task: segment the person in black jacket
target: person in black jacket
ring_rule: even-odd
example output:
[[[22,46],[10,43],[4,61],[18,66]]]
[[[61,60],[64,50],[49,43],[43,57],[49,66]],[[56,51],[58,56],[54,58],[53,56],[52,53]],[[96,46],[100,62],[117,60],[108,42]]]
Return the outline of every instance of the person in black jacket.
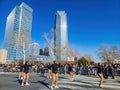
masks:
[[[26,82],[26,85],[31,85],[28,83],[29,79],[29,66],[27,61],[26,61],[23,67],[24,69],[23,74],[24,76],[22,82],[22,86],[24,86],[24,82]]]
[[[108,69],[110,76],[111,74],[112,79],[114,79],[114,75],[113,72],[114,74],[113,70],[113,66],[110,64],[109,63]]]
[[[99,86],[100,87],[104,86],[102,84],[104,80],[103,72],[103,68],[101,63],[98,63],[98,66],[94,67],[97,68],[97,73],[100,79]]]
[[[54,61],[52,67],[51,65],[52,71],[52,84],[51,88],[52,90],[55,83],[55,88],[59,88],[58,85],[58,70],[59,66],[56,61]]]
[[[19,73],[18,79],[21,80],[23,79],[23,66],[24,65],[20,64],[20,67],[19,70],[20,68]]]
[[[52,74],[51,65],[49,62],[47,66],[48,70],[49,78],[51,79],[52,78]]]
[[[70,64],[69,68],[68,66],[68,70],[70,75],[70,80],[74,80],[73,75],[73,64]]]
[[[107,79],[108,79],[108,65],[106,64],[104,65],[105,71],[104,78]]]

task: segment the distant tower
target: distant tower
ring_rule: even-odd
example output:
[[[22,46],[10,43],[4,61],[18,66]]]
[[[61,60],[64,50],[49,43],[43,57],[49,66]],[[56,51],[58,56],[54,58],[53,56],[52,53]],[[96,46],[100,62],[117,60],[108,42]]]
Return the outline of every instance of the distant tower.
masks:
[[[67,55],[64,53],[63,54],[63,50],[66,50],[67,48],[68,40],[67,25],[67,17],[65,11],[57,11],[55,17],[55,24],[54,39],[54,51],[56,58],[56,60],[65,60]]]
[[[46,47],[44,49],[44,54],[45,56],[49,56],[49,49],[50,48]]]
[[[31,53],[30,51],[30,55],[35,56],[39,56],[40,45],[37,43],[32,43],[30,47]]]
[[[15,59],[21,59],[23,57],[22,53],[23,45],[22,47],[24,41],[24,47],[26,52],[27,53],[25,54],[27,59],[29,56],[30,51],[29,50],[29,46],[31,42],[31,37],[32,21],[32,15],[33,11],[32,8],[31,8],[26,4],[24,2],[19,6],[15,6],[15,7],[8,16],[7,18],[6,29],[4,40],[4,45],[3,43],[5,50],[6,48],[8,52],[8,56],[7,61],[11,61],[10,62],[14,60]]]
[[[43,49],[40,49],[39,51],[39,55],[44,55],[44,53]]]

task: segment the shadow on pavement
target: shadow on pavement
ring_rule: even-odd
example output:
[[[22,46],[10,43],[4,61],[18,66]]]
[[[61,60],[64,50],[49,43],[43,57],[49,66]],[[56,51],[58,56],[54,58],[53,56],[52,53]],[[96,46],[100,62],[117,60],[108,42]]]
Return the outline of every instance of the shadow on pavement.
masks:
[[[82,85],[78,84],[80,85],[72,83],[64,83],[64,81],[61,85],[73,86],[74,87],[80,87],[85,89],[96,90],[100,90],[98,89],[103,90],[114,90],[110,88],[109,89],[105,87],[104,88],[104,83],[102,88],[101,88],[98,86],[90,83],[88,82],[77,80],[75,82],[85,83]],[[92,85],[90,86],[89,87],[90,84]],[[88,84],[89,84],[89,85],[85,85]],[[73,80],[73,82],[74,82],[74,81]],[[120,82],[120,81],[119,80],[119,82]],[[81,90],[82,89],[80,89],[80,90]],[[79,89],[79,88],[78,88],[78,89]]]
[[[80,80],[75,80],[75,82],[80,82],[80,83],[91,84],[90,82],[80,81]],[[93,85],[93,84],[92,85]]]
[[[20,86],[22,84],[22,80],[17,80]]]
[[[65,77],[59,77],[59,79],[68,79]]]
[[[46,82],[45,81],[45,80],[41,81],[36,81],[39,83],[40,83],[45,86],[49,89],[50,89],[49,85],[50,87],[50,84]]]
[[[117,82],[120,83],[120,81]]]

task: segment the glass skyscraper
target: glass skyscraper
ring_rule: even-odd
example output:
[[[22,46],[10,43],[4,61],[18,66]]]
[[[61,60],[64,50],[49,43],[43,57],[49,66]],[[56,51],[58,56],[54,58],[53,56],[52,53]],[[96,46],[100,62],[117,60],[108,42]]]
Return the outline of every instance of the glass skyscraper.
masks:
[[[23,55],[23,50],[25,51],[25,55],[27,59],[29,56],[29,52],[30,54],[29,50],[30,46],[29,46],[31,42],[31,37],[32,21],[32,17],[33,9],[23,2],[23,4],[22,2],[20,6],[18,6],[16,5],[9,15],[8,14],[6,25],[6,30],[4,40],[4,49],[5,47],[8,51],[8,55],[7,59],[8,63],[10,60],[10,62],[16,59],[19,60],[17,59],[22,59]]]
[[[66,60],[67,52],[66,54],[68,41],[67,25],[67,17],[65,11],[57,11],[55,17],[55,22],[54,37],[54,53],[56,57],[56,60]]]
[[[33,56],[39,56],[40,45],[37,43],[32,43],[30,46],[30,52],[31,50],[30,55]]]

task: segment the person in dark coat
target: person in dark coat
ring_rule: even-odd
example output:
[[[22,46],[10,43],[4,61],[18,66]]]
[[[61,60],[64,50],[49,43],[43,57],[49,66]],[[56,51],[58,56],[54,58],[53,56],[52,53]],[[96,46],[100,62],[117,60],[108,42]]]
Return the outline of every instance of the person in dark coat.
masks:
[[[22,86],[24,86],[24,82],[27,83],[25,84],[29,86],[31,84],[28,83],[29,79],[29,66],[27,60],[23,66],[23,70],[24,68],[23,73],[24,76],[22,82]]]
[[[103,68],[101,63],[99,63],[97,64],[99,65],[94,67],[97,68],[97,73],[100,79],[99,86],[99,87],[103,87],[102,82],[103,84],[104,79],[103,72]]]
[[[52,68],[50,63],[48,63],[47,67],[50,80],[52,77],[52,69],[51,71]]]
[[[70,64],[69,68],[68,66],[68,70],[70,75],[70,80],[74,80],[73,75],[73,64]]]
[[[53,61],[53,65],[51,66],[52,70],[52,83],[51,88],[52,90],[55,83],[55,88],[59,88],[58,85],[58,70],[59,66],[56,61]]]
[[[108,69],[109,73],[112,78],[113,80],[114,78],[114,71],[113,73],[114,69],[113,66],[110,64],[109,63]]]

